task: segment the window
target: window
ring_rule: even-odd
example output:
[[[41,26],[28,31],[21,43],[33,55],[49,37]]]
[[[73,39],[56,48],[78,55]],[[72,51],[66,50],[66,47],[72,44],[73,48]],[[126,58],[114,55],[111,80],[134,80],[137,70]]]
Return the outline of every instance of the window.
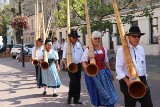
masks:
[[[151,22],[151,35],[150,40],[151,42],[149,43],[154,44],[158,44],[158,17],[155,17],[150,20]]]
[[[86,45],[86,37],[84,33],[83,33],[82,37],[83,36],[82,40],[83,38],[83,45]]]
[[[59,32],[59,40],[62,41],[62,32]]]
[[[138,21],[134,21],[130,24],[133,26],[138,26]]]
[[[29,38],[28,43],[30,43],[30,37],[27,38]]]
[[[31,20],[31,28],[33,31],[33,20]]]

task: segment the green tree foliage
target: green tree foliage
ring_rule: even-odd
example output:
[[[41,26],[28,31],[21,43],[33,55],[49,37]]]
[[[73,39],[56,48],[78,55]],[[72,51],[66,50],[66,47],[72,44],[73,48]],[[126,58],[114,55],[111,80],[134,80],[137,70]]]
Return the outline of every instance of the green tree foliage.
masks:
[[[91,29],[96,29],[102,31],[103,31],[107,28],[111,27],[111,22],[107,20],[103,20],[103,18],[109,14],[113,13],[113,10],[110,4],[103,4],[101,1],[97,0],[88,0],[88,5],[91,25]],[[79,26],[83,32],[86,32],[85,19],[84,1],[85,0],[70,0],[70,10],[73,15],[71,21],[71,26]],[[56,26],[59,27],[64,27],[68,25],[66,25],[67,17],[67,5],[66,0],[64,0],[58,4],[59,8],[53,12],[56,18]]]
[[[106,31],[106,29],[112,28],[112,24],[115,23],[110,20],[106,20],[104,19],[108,17],[108,18],[113,16],[114,12],[113,13],[113,8],[111,2],[108,2],[111,0],[87,0],[88,4],[91,27],[92,32],[93,30]],[[70,10],[73,15],[71,18],[71,26],[79,26],[79,30],[80,29],[83,31],[81,32],[86,32],[85,18],[84,1],[85,0],[70,0]],[[125,14],[122,18],[123,23],[131,23],[136,16],[134,16],[134,12],[135,12],[137,8],[137,2],[138,4],[139,0],[133,0],[135,1],[129,0],[119,0],[119,2],[117,2],[119,6],[119,10],[127,9],[131,10],[132,8],[132,11],[128,12],[126,16]],[[58,9],[54,11],[55,20],[55,25],[60,28],[68,26],[67,25],[67,5],[66,1],[68,0],[62,0],[62,1],[58,3]],[[144,16],[148,17],[149,15],[153,15],[153,13],[154,7],[153,9],[152,6],[148,8],[146,7],[140,16],[137,17],[140,17]],[[104,1],[106,2],[103,2]]]
[[[11,13],[10,13],[10,4],[7,4],[4,6],[4,9],[0,11],[0,37],[2,35],[2,36],[7,36],[7,31],[9,28],[10,27],[11,17],[10,17],[11,16]],[[6,44],[6,43],[3,43]],[[6,41],[5,42],[6,42]]]

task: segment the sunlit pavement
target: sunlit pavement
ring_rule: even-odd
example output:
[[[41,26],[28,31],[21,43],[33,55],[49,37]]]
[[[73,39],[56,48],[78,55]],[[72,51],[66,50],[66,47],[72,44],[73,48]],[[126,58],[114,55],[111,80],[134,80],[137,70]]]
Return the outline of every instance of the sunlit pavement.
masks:
[[[62,83],[61,87],[57,89],[58,97],[52,97],[52,90],[50,89],[47,90],[47,94],[46,96],[42,96],[43,88],[37,88],[36,84],[34,66],[29,63],[25,63],[25,67],[22,67],[22,63],[20,62],[16,62],[14,59],[10,58],[0,58],[0,107],[70,107],[74,106],[79,107],[92,107],[90,103],[89,97],[86,88],[83,75],[83,71],[82,73],[81,100],[79,100],[83,102],[83,105],[77,105],[71,104],[73,105],[68,105],[66,102],[67,98],[68,86],[69,81],[67,72],[61,71],[59,73]],[[154,105],[154,107],[159,107],[160,103],[160,57],[148,56],[147,57],[147,68],[149,76],[148,77],[148,83],[150,87],[151,92]],[[119,96],[119,99],[116,105],[116,107],[124,107],[123,104],[123,97],[120,91],[119,90],[119,85],[117,80],[115,80],[114,83],[116,89]],[[138,105],[137,103],[137,107],[140,107],[139,103]],[[114,73],[115,75],[115,71],[113,71]]]

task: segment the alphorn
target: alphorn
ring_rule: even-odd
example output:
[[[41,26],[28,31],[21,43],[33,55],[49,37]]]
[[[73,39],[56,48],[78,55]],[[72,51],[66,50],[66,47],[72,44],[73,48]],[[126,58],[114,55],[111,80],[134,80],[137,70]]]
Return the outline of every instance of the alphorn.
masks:
[[[44,69],[48,69],[49,65],[48,60],[47,53],[45,45],[45,42],[43,46],[44,47],[43,52],[43,57],[44,59],[42,63],[41,64],[41,68]],[[42,12],[42,18],[43,32],[43,41],[47,40],[46,39],[45,25],[44,22],[44,11],[43,4],[42,0],[41,0]]]
[[[88,11],[87,1],[85,0],[84,0],[85,8],[86,19],[87,27],[88,40],[89,46],[89,52],[90,62],[87,66],[86,68],[86,72],[88,76],[95,76],[98,72],[98,65],[97,67],[95,59],[94,56],[95,58],[94,53],[94,49],[91,36],[90,21]]]
[[[37,1],[37,3],[35,5],[35,32],[34,43],[35,51],[34,49],[35,53],[34,51],[35,55],[33,60],[31,57],[31,63],[35,66],[37,66],[39,63],[38,58],[37,60],[38,49],[36,40],[38,39],[38,26],[39,28],[38,19],[38,14],[39,12],[38,9],[39,11],[38,0]]]
[[[124,30],[123,25],[121,21],[119,13],[118,8],[116,1],[117,0],[112,0],[112,3],[114,11],[117,24],[120,35],[120,36],[122,43],[123,50],[125,58],[125,61],[126,63],[129,76],[129,81],[130,83],[128,87],[128,91],[131,97],[136,98],[142,98],[146,93],[146,88],[144,84],[144,83],[141,82],[136,71],[136,69],[131,56],[130,51],[128,47],[128,42],[127,42]]]
[[[72,57],[71,46],[71,42],[69,36],[67,38],[67,68],[70,72],[74,73],[78,71],[78,66],[74,63],[72,63]],[[69,0],[67,0],[67,33],[70,34],[70,13],[69,4]]]
[[[53,17],[53,14],[52,14],[49,19],[46,31],[46,36],[48,37],[51,26],[51,22]]]

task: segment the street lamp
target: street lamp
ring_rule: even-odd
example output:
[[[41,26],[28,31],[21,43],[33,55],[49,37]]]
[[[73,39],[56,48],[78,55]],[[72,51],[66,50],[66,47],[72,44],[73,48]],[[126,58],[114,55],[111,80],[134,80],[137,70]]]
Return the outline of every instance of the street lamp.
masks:
[[[24,53],[23,40],[23,31],[22,27],[19,31],[20,34],[22,47],[21,46],[22,54],[22,67],[25,67],[24,58]],[[19,1],[15,0],[18,4],[19,14],[20,17],[21,15],[21,3],[25,0],[17,0]]]

